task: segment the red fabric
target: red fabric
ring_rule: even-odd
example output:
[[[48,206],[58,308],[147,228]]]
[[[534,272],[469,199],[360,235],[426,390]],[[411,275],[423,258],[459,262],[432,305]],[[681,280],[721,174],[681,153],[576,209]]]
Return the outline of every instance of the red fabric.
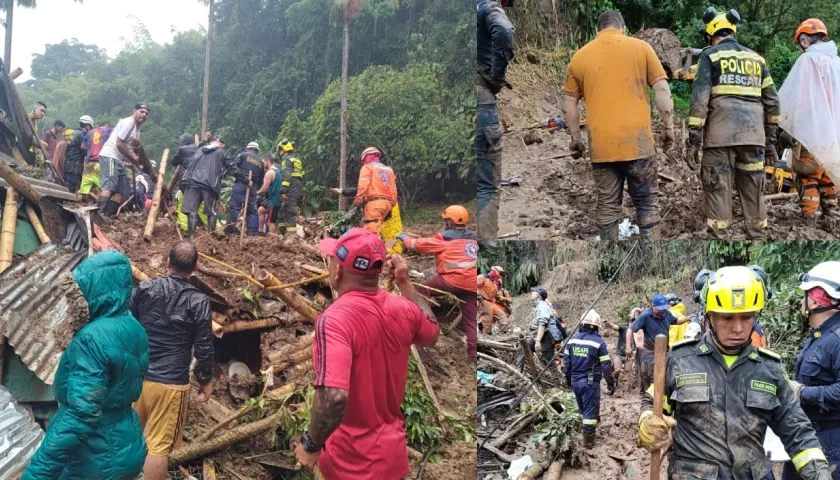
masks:
[[[407,239],[405,244],[408,248],[424,254],[434,254],[436,261],[436,270],[446,283],[461,290],[475,291],[477,271],[477,263],[478,245],[475,239],[461,239],[445,240],[441,233],[436,233],[432,238]]]
[[[823,307],[828,307],[833,305],[834,301],[827,293],[823,288],[819,287],[815,287],[807,292],[808,297],[819,305]]]
[[[361,480],[400,480],[409,473],[404,418],[400,409],[406,386],[411,345],[428,346],[434,343],[440,330],[436,320],[425,315],[416,304],[402,297],[381,290],[376,292],[349,292],[340,296],[317,320],[312,350],[315,375],[314,385],[349,390],[348,405],[341,425],[328,439],[317,464],[326,480],[356,479]]]
[[[470,359],[476,360],[477,356],[477,330],[476,326],[477,318],[477,307],[478,295],[475,290],[465,290],[449,285],[443,277],[439,275],[426,282],[426,286],[451,293],[464,303],[459,304],[462,315],[462,319],[458,326],[466,333],[467,343],[467,349]],[[437,292],[420,287],[419,292],[429,297],[438,296]]]

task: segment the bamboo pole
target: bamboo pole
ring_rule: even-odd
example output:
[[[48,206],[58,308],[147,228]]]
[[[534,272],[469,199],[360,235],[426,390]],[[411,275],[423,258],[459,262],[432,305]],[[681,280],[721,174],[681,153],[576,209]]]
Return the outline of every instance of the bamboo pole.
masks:
[[[284,347],[281,351],[269,354],[267,357],[270,363],[274,363],[291,355],[295,352],[306,349],[312,345],[314,338],[314,332],[312,332],[299,338],[296,344],[292,345],[284,345]]]
[[[325,279],[329,277],[329,273],[325,272],[312,277],[307,278],[299,281],[288,284],[269,287],[265,290],[271,291],[292,288],[307,284]]]
[[[223,333],[229,333],[274,327],[281,325],[280,320],[275,318],[268,318],[266,319],[261,319],[249,321],[237,321],[223,326]]]
[[[205,458],[203,462],[203,480],[217,480],[216,470],[214,465],[209,458]]]
[[[246,184],[246,190],[245,201],[242,212],[239,213],[242,215],[242,224],[240,230],[240,239],[239,243],[241,247],[244,240],[246,228],[247,221],[249,194],[250,194],[252,178],[252,171],[249,171],[248,184]]]
[[[203,253],[199,252],[199,256],[205,259],[217,264],[225,267],[234,272],[238,273],[245,279],[257,286],[264,288],[264,285],[256,279],[243,271],[236,268],[228,264]]]
[[[11,265],[14,253],[13,252],[15,234],[17,221],[18,205],[18,198],[17,191],[13,188],[7,188],[5,201],[2,218],[2,227],[0,227],[0,274],[4,271]]]
[[[292,353],[288,356],[289,357],[278,363],[271,364],[279,371],[285,370],[291,366],[296,365],[311,359],[312,357],[312,348],[305,348]]]
[[[436,410],[438,422],[445,435],[447,431],[444,414],[433,388],[427,372],[416,346],[412,345],[411,348],[411,352],[415,360],[425,386],[432,400]]]
[[[286,304],[290,308],[301,314],[307,322],[315,323],[318,313],[305,299],[290,288],[283,288],[276,290],[269,290],[277,294]],[[258,278],[264,288],[268,289],[272,287],[282,287],[282,283],[272,274],[266,270],[263,270]]]
[[[149,214],[144,232],[144,239],[147,243],[151,241],[151,236],[153,232],[156,218],[160,208],[161,201],[163,190],[162,188],[156,188],[153,201]],[[162,156],[160,168],[158,172],[156,185],[164,185],[164,176],[169,156],[169,149],[165,149]]]
[[[201,458],[252,437],[280,427],[281,415],[275,414],[261,420],[233,428],[212,439],[202,442],[195,442],[187,446],[177,449],[169,455],[169,465],[178,465],[186,463],[196,459]]]
[[[257,404],[250,404],[242,407],[238,411],[221,421],[197,438],[193,443],[198,443],[206,441],[213,437],[216,432],[222,428],[229,425],[239,418],[254,410]]]
[[[4,179],[12,187],[19,193],[32,202],[39,206],[42,195],[35,190],[26,180],[4,162],[0,160],[0,177]]]
[[[51,241],[35,211],[32,206],[27,203],[25,205],[25,210],[28,217],[32,226],[40,240],[42,244],[47,244]]]
[[[224,334],[224,326],[220,324],[215,321],[211,320],[211,330],[212,334],[218,338],[222,338]]]
[[[150,277],[140,270],[135,266],[132,263],[131,267],[133,276],[138,282],[146,281],[144,280],[149,280]]]
[[[20,67],[18,67],[12,71],[9,75],[9,76],[12,80],[16,80],[19,76],[23,74],[23,69]]]

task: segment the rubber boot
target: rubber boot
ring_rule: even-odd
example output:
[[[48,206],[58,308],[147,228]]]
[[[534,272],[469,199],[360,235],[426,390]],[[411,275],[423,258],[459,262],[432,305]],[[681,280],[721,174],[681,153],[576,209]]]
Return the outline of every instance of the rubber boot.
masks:
[[[212,234],[216,232],[217,224],[217,216],[215,215],[210,215],[208,218],[208,226],[209,230]]]
[[[109,201],[111,200],[107,197],[104,197],[100,195],[97,202],[99,216],[105,224],[111,223],[111,219],[108,215]]]
[[[584,443],[584,448],[590,449],[594,447],[596,443],[596,431],[583,431]]]
[[[659,225],[654,226],[649,228],[640,228],[640,238],[642,242],[648,242],[655,241],[660,239],[660,234]]]
[[[116,216],[120,206],[120,203],[114,201],[109,199],[109,202],[107,207],[108,211],[108,216],[113,219],[117,217]]]
[[[610,225],[603,227],[599,227],[600,233],[601,241],[611,241],[615,242],[619,241],[619,223],[616,221]]]
[[[194,237],[198,220],[198,215],[194,213],[190,213],[192,214],[188,214],[188,228],[186,233],[186,237]]]

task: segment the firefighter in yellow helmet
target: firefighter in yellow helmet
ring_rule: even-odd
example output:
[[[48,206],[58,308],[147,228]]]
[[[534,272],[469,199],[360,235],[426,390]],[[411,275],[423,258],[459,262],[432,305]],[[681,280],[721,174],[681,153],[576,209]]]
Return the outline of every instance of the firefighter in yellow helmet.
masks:
[[[277,228],[279,235],[296,232],[297,226],[296,221],[297,213],[303,198],[304,192],[303,178],[304,174],[303,164],[294,154],[294,143],[284,138],[277,146],[277,152],[280,157],[281,183],[281,193],[282,205],[280,209],[281,218]]]
[[[778,434],[798,473],[805,480],[830,480],[831,474],[820,444],[787,379],[778,354],[752,345],[751,336],[757,315],[764,308],[766,292],[764,281],[758,272],[746,266],[723,267],[709,275],[702,292],[709,329],[701,338],[685,340],[674,345],[666,360],[664,418],[653,415],[653,385],[643,397],[639,426],[639,445],[651,451],[668,447],[673,433],[673,448],[669,459],[668,476],[682,478],[711,478],[741,480],[772,477],[770,462],[763,447],[764,436],[768,427]]]
[[[380,236],[383,223],[397,203],[397,190],[395,174],[391,168],[381,162],[382,153],[377,147],[368,147],[361,153],[361,169],[357,189],[349,188],[339,192],[344,196],[354,196],[353,206],[364,206],[363,221],[362,228]]]
[[[705,26],[704,37],[710,45],[699,56],[697,76],[693,84],[689,119],[688,160],[695,165],[700,163],[708,232],[713,239],[725,238],[732,221],[733,182],[740,196],[747,238],[762,238],[768,224],[763,195],[765,159],[770,164],[775,164],[777,131],[780,115],[778,96],[764,58],[738,43],[735,37],[740,16],[734,9],[720,14],[710,7],[703,16]],[[698,161],[702,149],[702,163]]]

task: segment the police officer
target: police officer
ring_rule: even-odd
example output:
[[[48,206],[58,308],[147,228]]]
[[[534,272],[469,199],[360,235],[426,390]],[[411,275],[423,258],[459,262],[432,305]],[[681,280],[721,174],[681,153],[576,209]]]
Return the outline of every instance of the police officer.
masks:
[[[250,142],[242,153],[235,160],[236,167],[233,186],[228,209],[228,217],[227,224],[225,229],[226,233],[232,233],[238,230],[236,225],[239,219],[239,215],[243,208],[247,208],[245,215],[247,232],[250,236],[258,232],[259,220],[256,202],[257,192],[262,184],[265,171],[262,159],[259,155],[259,145],[255,142]],[[250,189],[248,196],[248,205],[244,206],[246,193]]]
[[[703,16],[705,40],[711,45],[699,55],[697,76],[693,84],[689,120],[689,157],[696,166],[701,146],[703,150],[701,177],[704,191],[708,233],[713,238],[720,239],[725,238],[732,219],[732,177],[740,195],[745,220],[747,238],[762,238],[767,227],[767,216],[763,198],[765,153],[769,164],[775,164],[776,157],[775,147],[780,111],[777,93],[763,57],[738,43],[735,36],[740,17],[736,10],[718,14],[714,8],[709,8]]]
[[[284,138],[278,146],[278,153],[281,157],[280,166],[282,176],[281,191],[282,204],[281,211],[281,219],[278,228],[278,232],[282,235],[288,232],[292,233],[296,232],[296,219],[298,208],[301,202],[304,193],[303,182],[303,178],[304,172],[302,162],[297,158],[292,155],[294,148],[294,143]]]
[[[515,43],[514,28],[504,12],[503,7],[511,7],[514,0],[477,0],[477,89],[476,148],[477,160],[478,232],[480,240],[487,241],[496,238],[498,229],[498,213],[499,205],[498,190],[501,180],[502,166],[501,162],[502,132],[499,119],[496,96],[504,86],[510,87],[506,80],[506,71],[515,54]]]
[[[606,379],[608,395],[613,395],[615,388],[615,383],[611,359],[605,342],[598,333],[601,325],[600,315],[593,309],[586,313],[581,322],[580,332],[574,335],[566,344],[564,351],[563,372],[566,381],[566,385],[572,388],[580,411],[583,417],[584,447],[589,448],[594,446],[597,424],[600,418],[600,405],[601,381],[602,375]]]
[[[666,358],[664,418],[653,415],[653,385],[643,397],[639,427],[639,445],[651,451],[666,448],[670,442],[670,432],[673,427],[673,449],[668,462],[668,478],[714,478],[720,480],[748,480],[772,478],[771,464],[762,445],[767,427],[778,433],[801,478],[827,480],[831,478],[827,462],[813,429],[796,399],[794,390],[785,377],[779,355],[752,345],[750,338],[757,314],[765,307],[765,287],[759,275],[748,266],[723,267],[710,275],[704,288],[705,304],[709,331],[698,340],[686,340],[674,345]]]
[[[816,435],[830,464],[836,467],[831,478],[840,480],[840,353],[840,277],[840,262],[828,261],[817,265],[801,278],[800,287],[805,293],[801,303],[802,318],[810,330],[804,346],[795,363],[793,385],[801,406],[816,431]],[[784,479],[794,478],[792,465],[788,464],[785,469]]]

